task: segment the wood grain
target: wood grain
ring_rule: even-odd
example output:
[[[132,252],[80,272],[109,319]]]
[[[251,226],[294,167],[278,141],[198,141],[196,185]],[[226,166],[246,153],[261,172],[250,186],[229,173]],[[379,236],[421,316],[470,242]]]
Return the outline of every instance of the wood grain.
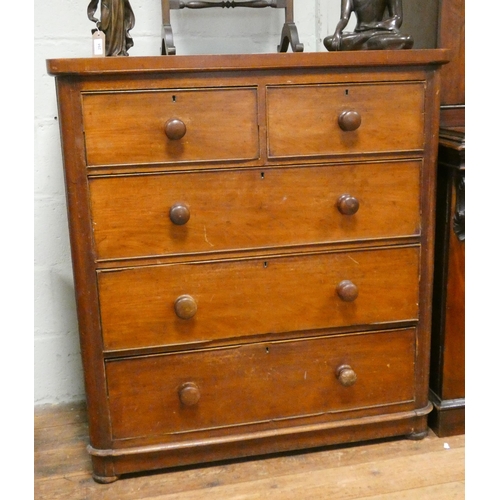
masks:
[[[207,172],[138,176],[123,176],[92,178],[89,183],[94,229],[94,237],[99,260],[108,259],[207,252],[290,245],[311,244],[419,235],[421,226],[419,200],[421,162],[400,161],[352,165],[337,165],[302,168],[251,169],[231,171]],[[359,201],[359,210],[353,215],[342,215],[337,207],[338,199],[347,192]],[[180,201],[187,206],[190,214],[189,220],[183,225],[173,224],[169,217],[170,208]]]
[[[418,246],[408,247],[255,259],[141,267],[98,272],[103,337],[106,350],[113,350],[234,338],[269,333],[277,334],[295,331],[400,321],[415,321],[419,313],[417,289],[419,276],[418,261],[420,253]],[[188,294],[197,302],[197,314],[189,320],[179,319],[175,313],[174,305],[179,296]],[[347,279],[355,283],[358,289],[358,298],[353,302],[345,302],[338,295],[336,290],[339,283]]]
[[[47,70],[50,75],[90,75],[94,76],[107,75],[140,75],[170,73],[176,73],[195,70],[207,73],[220,70],[227,70],[237,72],[244,70],[257,72],[264,69],[315,68],[343,69],[356,67],[362,65],[385,69],[392,66],[419,66],[429,64],[429,60],[438,65],[448,62],[450,49],[435,49],[431,50],[357,51],[355,58],[350,52],[324,53],[246,54],[226,55],[176,56],[175,58],[155,57],[107,58],[72,58],[47,60]]]
[[[381,83],[368,85],[347,83],[343,85],[328,86],[324,85],[319,86],[268,87],[267,92],[268,112],[269,158],[293,156],[318,157],[325,155],[335,156],[350,153],[376,153],[401,151],[422,150],[424,138],[424,83]],[[353,131],[343,131],[338,123],[339,117],[344,111],[356,111],[361,117],[360,127]]]
[[[307,340],[260,343],[230,348],[203,350],[107,362],[107,374],[113,438],[120,439],[163,434],[165,440],[199,439],[197,430],[214,429],[209,436],[216,436],[219,428],[237,424],[275,422],[286,419],[289,425],[293,425],[293,417],[324,415],[325,420],[341,419],[347,410],[406,402],[414,400],[413,360],[415,355],[415,329],[369,334],[312,338]],[[195,384],[201,396],[195,405],[186,405],[180,401],[179,390],[186,383]],[[350,387],[343,387],[336,378],[336,370],[343,365],[350,365],[357,375],[357,382]],[[134,384],[130,383],[130,373],[134,373]],[[180,431],[192,434],[177,435]]]
[[[163,162],[180,162],[203,160],[239,160],[256,158],[258,153],[257,93],[255,87],[211,90],[172,90],[166,91],[83,94],[83,114],[86,143],[87,161],[89,165],[132,164]],[[165,124],[172,119],[182,120],[187,130],[185,136],[178,140],[170,140],[165,133]]]

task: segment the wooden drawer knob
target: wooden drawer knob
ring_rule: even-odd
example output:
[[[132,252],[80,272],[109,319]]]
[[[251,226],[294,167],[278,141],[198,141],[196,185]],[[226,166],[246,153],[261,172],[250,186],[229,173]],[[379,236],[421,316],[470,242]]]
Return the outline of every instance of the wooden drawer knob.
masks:
[[[199,402],[201,394],[199,388],[195,383],[191,382],[187,382],[180,387],[178,392],[179,398],[182,404],[186,406],[194,406]]]
[[[177,225],[184,225],[189,221],[190,217],[190,212],[189,208],[186,204],[182,203],[176,203],[170,208],[169,215],[171,222]]]
[[[165,123],[165,132],[169,140],[178,140],[182,138],[186,133],[186,126],[183,121],[175,118],[171,119]]]
[[[347,302],[351,302],[355,300],[358,296],[358,288],[354,283],[349,280],[343,280],[338,284],[337,289],[337,293],[341,300]]]
[[[359,207],[359,201],[354,197],[347,193],[340,196],[337,201],[337,208],[341,214],[346,215],[354,215],[358,211]]]
[[[348,365],[342,365],[336,369],[336,376],[342,386],[346,387],[350,387],[356,382],[357,378],[355,371]]]
[[[189,295],[180,295],[176,300],[174,306],[175,312],[177,316],[181,319],[189,319],[195,316],[197,309],[197,304],[195,300]]]
[[[338,122],[340,127],[343,131],[353,131],[359,128],[361,124],[361,116],[358,112],[354,111],[345,111],[340,114],[338,118]]]

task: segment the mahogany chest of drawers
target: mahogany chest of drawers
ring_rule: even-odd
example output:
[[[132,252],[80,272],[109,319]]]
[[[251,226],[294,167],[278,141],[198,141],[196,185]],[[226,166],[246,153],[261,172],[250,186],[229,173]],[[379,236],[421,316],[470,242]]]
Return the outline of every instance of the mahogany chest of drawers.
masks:
[[[105,483],[130,472],[397,435],[421,438],[427,431],[430,328],[433,254],[435,170],[439,113],[439,67],[447,60],[445,50],[383,52],[107,58],[48,60],[49,73],[56,76],[75,284],[89,418],[90,446],[95,480]]]

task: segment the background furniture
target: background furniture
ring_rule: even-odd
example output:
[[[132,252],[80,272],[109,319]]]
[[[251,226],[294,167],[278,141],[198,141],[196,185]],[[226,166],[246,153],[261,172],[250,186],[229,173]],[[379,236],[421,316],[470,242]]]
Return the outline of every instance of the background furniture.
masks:
[[[441,0],[438,30],[438,46],[450,50],[450,62],[442,68],[441,107],[441,127],[465,127],[465,0]]]
[[[436,255],[434,288],[430,396],[435,408],[429,420],[430,425],[438,435],[443,436],[465,432],[465,50],[465,0],[442,0],[441,5],[439,39],[439,46],[451,49],[451,62],[442,68],[440,135],[436,219]]]
[[[397,435],[421,438],[427,433],[429,367],[433,255],[435,174],[439,112],[439,68],[448,54],[443,50],[335,53],[72,59],[48,61],[48,70],[56,79],[81,343],[89,415],[90,451],[96,481],[109,482],[128,472]]]
[[[465,156],[464,133],[456,129],[442,129],[440,136],[437,190],[436,225],[436,249],[433,312],[432,346],[430,392],[435,408],[429,420],[430,425],[439,436],[465,433],[465,278],[464,274],[465,250]]]

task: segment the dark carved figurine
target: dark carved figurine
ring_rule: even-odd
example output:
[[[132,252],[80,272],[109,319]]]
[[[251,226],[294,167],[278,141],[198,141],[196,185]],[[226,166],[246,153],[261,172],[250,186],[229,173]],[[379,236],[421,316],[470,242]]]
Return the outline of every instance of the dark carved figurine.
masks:
[[[99,1],[100,0],[91,0],[87,9],[88,18],[92,21],[97,23],[97,28],[101,31],[105,33],[105,48],[107,56],[128,56],[128,51],[134,44],[129,32],[135,26],[135,17],[130,4],[128,0],[101,0],[101,21],[94,17]]]
[[[402,0],[341,0],[341,18],[333,35],[324,38],[324,44],[328,51],[397,49],[410,49],[413,45],[413,40],[411,36],[400,33],[399,29],[403,21],[402,8]],[[354,12],[358,21],[354,32],[342,33],[349,21],[350,15]]]

